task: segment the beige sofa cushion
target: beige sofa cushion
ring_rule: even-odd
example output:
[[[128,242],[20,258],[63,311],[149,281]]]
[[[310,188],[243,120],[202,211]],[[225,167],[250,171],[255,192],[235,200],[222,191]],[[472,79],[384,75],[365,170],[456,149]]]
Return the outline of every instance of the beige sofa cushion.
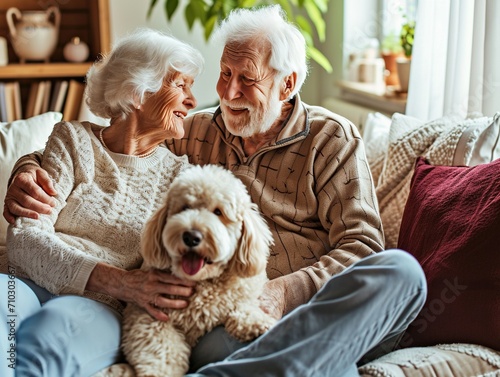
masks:
[[[62,114],[57,112],[49,112],[28,119],[15,121],[8,123],[0,123],[0,201],[2,210],[7,187],[7,183],[13,166],[19,157],[28,153],[44,148],[47,140],[53,128],[54,124],[62,119]],[[0,272],[5,272],[6,268],[5,244],[6,232],[8,224],[2,216],[0,216]]]
[[[386,355],[363,366],[358,369],[361,377],[426,377],[437,376],[470,377],[492,377],[500,375],[500,353],[485,347],[467,344],[447,344],[430,347],[421,347],[398,350]]]

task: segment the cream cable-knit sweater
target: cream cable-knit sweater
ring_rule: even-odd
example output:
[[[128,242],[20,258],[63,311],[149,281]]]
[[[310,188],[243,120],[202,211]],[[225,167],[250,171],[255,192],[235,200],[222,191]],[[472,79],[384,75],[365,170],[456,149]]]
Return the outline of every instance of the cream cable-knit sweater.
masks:
[[[7,238],[7,250],[10,263],[15,266],[18,275],[27,277],[54,294],[71,294],[82,295],[107,303],[120,310],[121,304],[108,296],[85,291],[89,276],[96,264],[102,262],[128,270],[140,267],[140,233],[145,222],[159,206],[172,180],[183,169],[189,165],[185,157],[177,157],[162,146],[151,156],[142,158],[110,152],[103,147],[91,130],[99,126],[87,122],[81,123],[60,122],[56,125],[44,152],[42,166],[53,178],[58,195],[55,199],[57,204],[51,215],[41,215],[39,220],[18,218],[14,226],[9,227]]]

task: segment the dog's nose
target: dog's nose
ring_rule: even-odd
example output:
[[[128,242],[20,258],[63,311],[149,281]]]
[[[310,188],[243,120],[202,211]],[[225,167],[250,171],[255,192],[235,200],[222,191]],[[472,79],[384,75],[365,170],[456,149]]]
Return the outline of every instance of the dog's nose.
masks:
[[[197,230],[191,230],[189,231],[185,231],[182,236],[183,242],[184,242],[186,246],[193,247],[198,246],[201,242],[203,238],[203,236],[201,232]]]

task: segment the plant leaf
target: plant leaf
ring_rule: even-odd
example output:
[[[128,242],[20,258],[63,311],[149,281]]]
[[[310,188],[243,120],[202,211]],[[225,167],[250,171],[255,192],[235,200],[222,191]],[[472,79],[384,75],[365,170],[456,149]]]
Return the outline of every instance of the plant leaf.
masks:
[[[310,36],[312,36],[313,32],[311,25],[307,19],[303,16],[302,15],[298,15],[296,19],[296,22],[300,29],[303,34],[306,33]]]
[[[194,10],[195,18],[199,19],[201,24],[204,25],[206,20],[207,11],[206,10],[206,5],[203,0],[193,0],[189,3],[192,5],[193,12]]]
[[[164,4],[166,15],[167,13],[167,19],[170,21],[178,6],[179,2],[179,0],[166,0],[165,4]]]
[[[155,6],[158,0],[151,0],[150,3],[147,13],[147,18],[149,19],[151,16],[153,9]]]
[[[215,25],[217,21],[217,17],[218,16],[214,15],[207,20],[206,20],[204,28],[205,30],[205,40],[208,41],[214,29]]]
[[[317,33],[320,40],[322,43],[325,39],[326,33],[326,27],[325,22],[322,17],[322,15],[315,3],[311,0],[306,0],[304,3],[304,7],[306,10],[310,19],[311,19],[316,28]]]
[[[191,31],[196,17],[195,10],[194,10],[192,5],[191,2],[190,3],[186,5],[185,12],[185,18],[188,25],[188,29]]]
[[[328,0],[313,0],[313,1],[318,8],[322,13],[326,13],[328,9]]]
[[[241,3],[241,7],[246,8],[250,8],[256,5],[256,3],[260,3],[260,1],[258,2],[255,0],[242,0]]]
[[[333,68],[330,62],[329,61],[319,50],[312,46],[308,46],[307,49],[307,53],[310,59],[314,60],[316,62],[324,69],[329,73],[333,73]]]

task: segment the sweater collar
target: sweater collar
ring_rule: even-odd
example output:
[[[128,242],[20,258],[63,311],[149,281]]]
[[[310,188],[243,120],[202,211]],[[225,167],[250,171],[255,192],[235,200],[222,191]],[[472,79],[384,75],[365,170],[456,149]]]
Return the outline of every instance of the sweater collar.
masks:
[[[298,94],[289,101],[293,104],[293,108],[289,116],[285,121],[285,125],[271,144],[271,146],[284,144],[293,141],[301,139],[306,136],[309,132],[310,127],[309,123],[308,114]],[[242,141],[240,137],[232,135],[226,128],[223,121],[220,107],[218,107],[213,116],[213,120],[212,124],[219,129],[227,143],[242,150]]]

